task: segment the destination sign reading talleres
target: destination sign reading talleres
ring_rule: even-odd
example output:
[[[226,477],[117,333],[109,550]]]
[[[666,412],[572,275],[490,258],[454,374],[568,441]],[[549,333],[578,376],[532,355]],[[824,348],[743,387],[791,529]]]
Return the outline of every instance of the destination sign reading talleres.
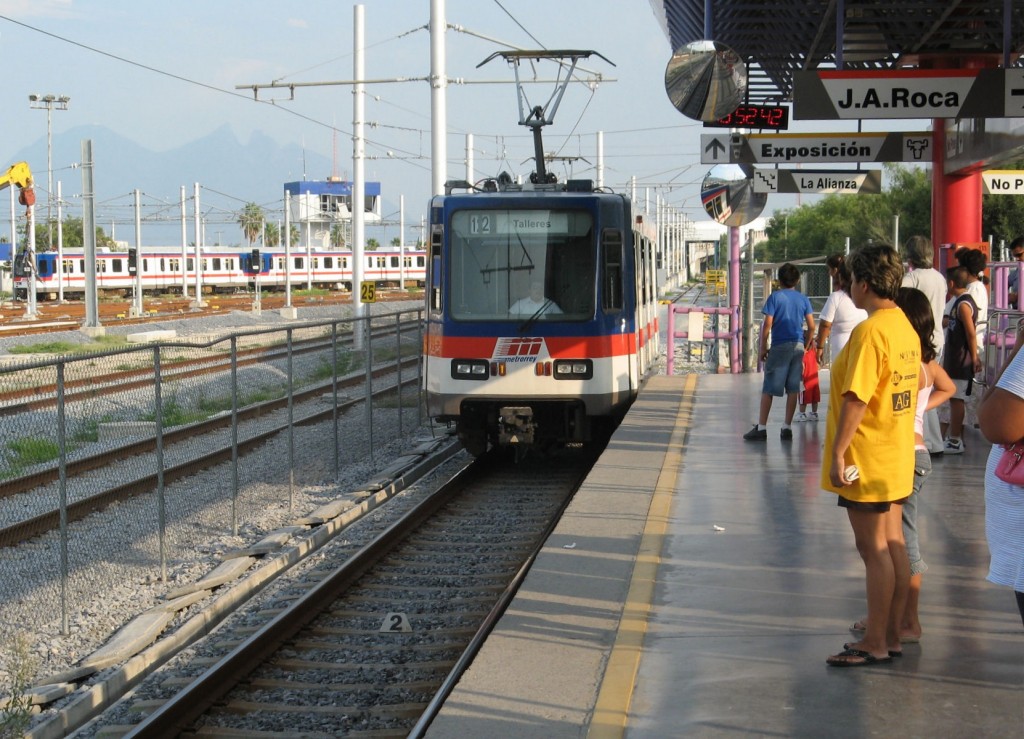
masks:
[[[881,192],[881,170],[831,170],[787,169],[755,169],[753,175],[753,192],[758,193],[796,193],[877,194]]]
[[[972,70],[848,70],[798,71],[794,73],[793,118],[807,120],[858,119],[979,118],[1021,117],[1024,113],[1024,69],[976,69]]]
[[[701,164],[730,163],[765,164],[821,163],[835,162],[854,163],[889,162],[910,162],[929,163],[932,158],[932,133],[927,131],[915,132],[878,132],[799,134],[754,134],[746,135],[733,133],[701,134]]]

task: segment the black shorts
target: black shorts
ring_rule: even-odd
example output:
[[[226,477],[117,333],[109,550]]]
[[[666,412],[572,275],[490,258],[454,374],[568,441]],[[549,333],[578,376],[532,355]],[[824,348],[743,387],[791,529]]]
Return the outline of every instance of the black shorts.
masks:
[[[850,509],[863,511],[883,513],[888,512],[893,504],[900,505],[904,504],[907,500],[909,496],[895,501],[879,502],[867,502],[853,501],[838,494],[838,506]]]

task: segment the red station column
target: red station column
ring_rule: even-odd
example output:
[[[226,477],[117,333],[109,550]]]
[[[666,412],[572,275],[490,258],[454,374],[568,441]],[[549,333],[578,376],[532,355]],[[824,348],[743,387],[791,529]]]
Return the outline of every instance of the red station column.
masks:
[[[937,261],[939,245],[947,243],[972,243],[982,241],[982,179],[980,170],[969,174],[946,175],[944,171],[946,146],[945,137],[945,119],[934,119],[933,124],[933,138],[932,211],[931,218],[933,243],[935,247]]]

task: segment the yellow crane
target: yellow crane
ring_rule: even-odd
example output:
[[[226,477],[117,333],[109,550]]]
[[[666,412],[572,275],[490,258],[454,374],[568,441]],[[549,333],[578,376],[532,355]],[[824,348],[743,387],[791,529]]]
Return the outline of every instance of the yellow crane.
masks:
[[[19,198],[19,202],[27,208],[31,207],[35,202],[35,194],[32,185],[33,180],[30,168],[26,162],[17,162],[9,167],[0,177],[0,191],[13,183],[20,189]]]

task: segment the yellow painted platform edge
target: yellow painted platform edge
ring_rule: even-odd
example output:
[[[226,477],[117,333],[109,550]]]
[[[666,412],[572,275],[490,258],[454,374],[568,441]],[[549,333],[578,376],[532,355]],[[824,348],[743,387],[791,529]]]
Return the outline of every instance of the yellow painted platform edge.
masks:
[[[634,693],[651,606],[674,494],[683,455],[683,441],[690,426],[698,375],[690,374],[686,378],[664,462],[653,494],[616,639],[608,661],[587,735],[588,739],[620,739],[624,734],[630,706]]]

